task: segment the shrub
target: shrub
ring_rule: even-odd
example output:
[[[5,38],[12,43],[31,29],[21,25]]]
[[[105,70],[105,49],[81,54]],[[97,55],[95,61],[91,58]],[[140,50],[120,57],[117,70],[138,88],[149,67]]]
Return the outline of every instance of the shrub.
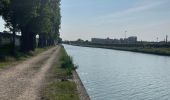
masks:
[[[62,56],[60,60],[61,60],[61,68],[67,69],[66,70],[68,75],[72,75],[72,71],[76,69],[78,67],[74,67],[76,66],[74,65],[72,57],[67,54],[64,48],[62,48]]]

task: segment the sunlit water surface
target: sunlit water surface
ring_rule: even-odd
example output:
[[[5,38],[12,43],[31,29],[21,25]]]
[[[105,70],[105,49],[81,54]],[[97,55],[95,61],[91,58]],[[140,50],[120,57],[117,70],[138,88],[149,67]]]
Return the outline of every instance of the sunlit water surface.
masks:
[[[86,89],[92,100],[170,100],[170,57],[162,56],[147,54],[130,52],[105,49],[95,48],[81,47],[66,45],[64,45],[65,48],[69,55],[73,57],[74,61],[79,67],[77,71]]]

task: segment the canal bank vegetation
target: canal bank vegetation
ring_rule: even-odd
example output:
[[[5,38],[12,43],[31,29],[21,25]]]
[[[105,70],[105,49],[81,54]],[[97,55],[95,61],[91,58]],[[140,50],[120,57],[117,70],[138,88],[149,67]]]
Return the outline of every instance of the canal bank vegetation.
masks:
[[[128,48],[130,47],[123,47],[125,48],[121,47],[123,48],[112,48],[114,49],[127,51],[138,52],[151,54],[162,55],[166,56],[170,56],[170,48],[156,48],[148,47],[142,48],[138,47],[134,47]]]
[[[71,56],[68,55],[63,46],[61,52],[62,55],[60,59],[61,63],[61,68],[65,69],[67,73],[67,75],[72,75],[72,71],[78,68],[73,64],[73,60]]]
[[[76,68],[73,63],[72,58],[69,56],[68,55],[65,50],[64,47],[61,46],[60,51],[58,52],[60,52],[52,66],[48,75],[47,76],[47,80],[48,78],[46,85],[42,91],[42,99],[45,100],[79,100],[79,94],[77,90],[77,86],[73,79],[73,75],[72,70],[73,72]]]
[[[65,44],[69,44],[77,46],[91,47],[96,48],[103,48],[108,49],[121,50],[125,51],[138,52],[143,53],[154,54],[159,55],[170,56],[170,46],[169,42],[168,44],[152,44],[146,43],[130,44],[97,44],[89,42],[84,42],[80,43],[74,42],[70,42],[72,43],[67,43]]]

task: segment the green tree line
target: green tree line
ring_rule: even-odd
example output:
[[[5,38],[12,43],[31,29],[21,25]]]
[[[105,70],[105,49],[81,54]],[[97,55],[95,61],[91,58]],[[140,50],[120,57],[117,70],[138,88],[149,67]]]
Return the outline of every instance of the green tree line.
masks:
[[[60,9],[60,0],[0,0],[0,16],[5,20],[6,24],[5,26],[8,27],[13,34],[13,38],[12,40],[13,46],[13,50],[15,50],[15,40],[16,32],[21,32],[21,43],[20,47],[22,52],[28,52],[36,49],[36,35],[39,35],[39,39],[38,46],[40,47],[44,47],[52,45],[54,45],[54,41],[60,41],[59,32],[61,20]]]

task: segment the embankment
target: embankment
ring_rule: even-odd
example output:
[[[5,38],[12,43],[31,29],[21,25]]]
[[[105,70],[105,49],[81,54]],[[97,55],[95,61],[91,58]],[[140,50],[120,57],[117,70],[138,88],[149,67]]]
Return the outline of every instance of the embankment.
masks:
[[[166,56],[170,56],[170,47],[158,47],[160,48],[152,47],[119,47],[109,46],[101,45],[97,45],[89,44],[91,45],[87,44],[72,44],[70,45],[79,46],[85,47],[100,48],[111,49],[118,50],[127,51],[136,52],[150,54],[161,55]]]
[[[75,83],[76,83],[79,94],[80,98],[80,100],[90,100],[90,98],[81,80],[77,72],[75,71],[73,71],[73,75]]]
[[[79,77],[76,71],[74,70],[76,69],[73,63],[73,62],[72,58],[68,55],[63,46],[60,46],[60,49],[58,55],[56,55],[56,59],[53,64],[51,68],[50,68],[48,73],[46,76],[46,80],[47,78],[46,84],[42,90],[41,95],[42,99],[45,100],[90,100],[89,96],[86,91],[86,90]]]

